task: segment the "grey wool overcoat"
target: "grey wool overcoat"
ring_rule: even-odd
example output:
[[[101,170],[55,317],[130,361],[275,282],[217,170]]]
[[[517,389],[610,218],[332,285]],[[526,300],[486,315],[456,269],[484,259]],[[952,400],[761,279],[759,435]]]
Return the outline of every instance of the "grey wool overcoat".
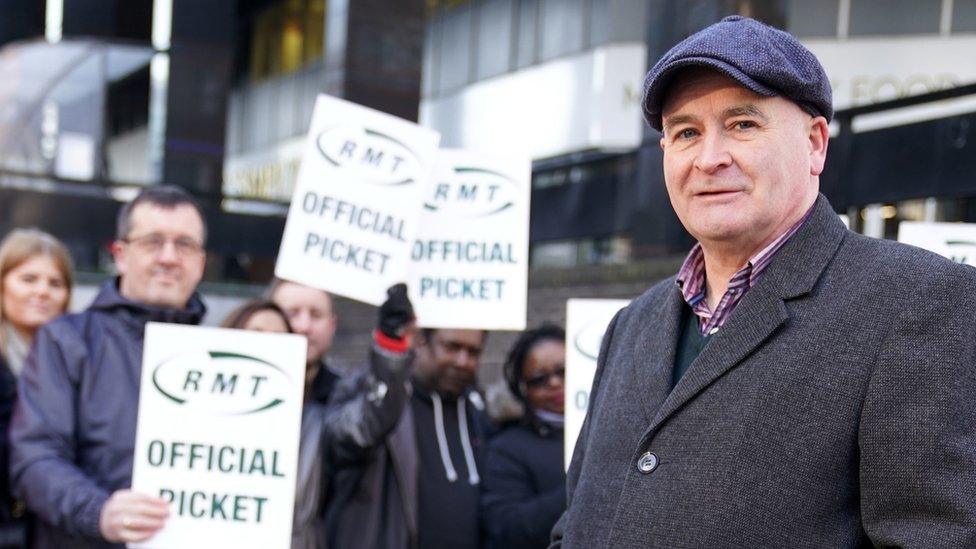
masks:
[[[976,548],[976,270],[906,245],[864,237],[847,230],[821,195],[809,219],[780,251],[719,332],[714,335],[673,391],[669,390],[683,301],[672,277],[656,285],[617,315],[605,334],[588,412],[568,474],[568,509],[553,531],[554,546],[577,548],[812,548],[891,547]]]

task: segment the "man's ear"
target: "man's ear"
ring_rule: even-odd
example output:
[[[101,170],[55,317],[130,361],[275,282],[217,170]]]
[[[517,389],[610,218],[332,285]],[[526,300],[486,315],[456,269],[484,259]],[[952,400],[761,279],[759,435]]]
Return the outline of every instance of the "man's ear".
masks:
[[[427,336],[424,329],[417,328],[414,337],[414,348],[418,350],[423,349],[427,349],[429,346],[429,342]]]
[[[125,261],[127,250],[123,242],[116,240],[109,245],[109,250],[113,257],[116,269],[118,275],[124,275],[126,271],[126,261]]]
[[[199,267],[200,265],[201,272],[205,271],[208,257],[207,253],[204,249],[204,252],[200,254],[200,256],[198,259],[200,263]]]
[[[825,118],[820,115],[811,119],[808,133],[808,137],[810,149],[810,174],[814,176],[818,176],[823,172],[825,164],[829,138],[829,126]]]

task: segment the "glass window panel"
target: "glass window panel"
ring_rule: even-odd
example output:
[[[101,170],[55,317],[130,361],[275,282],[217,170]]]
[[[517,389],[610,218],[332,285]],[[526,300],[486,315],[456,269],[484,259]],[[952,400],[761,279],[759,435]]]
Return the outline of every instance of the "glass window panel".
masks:
[[[472,23],[472,10],[467,4],[444,12],[442,21],[439,72],[439,91],[451,89],[468,83],[470,78]]]
[[[282,29],[281,46],[281,69],[283,73],[288,73],[296,70],[303,64],[303,56],[304,38],[302,30],[302,22],[299,17],[289,16],[286,20]]]
[[[306,13],[304,17],[305,25],[305,35],[303,57],[304,62],[312,61],[323,57],[325,40],[324,34],[325,30],[325,0],[309,0],[307,3]]]
[[[648,3],[644,0],[609,0],[608,22],[609,34],[608,41],[614,42],[631,41],[646,41],[646,27],[648,20]]]
[[[826,0],[815,2],[807,0],[789,0],[787,30],[798,37],[831,37],[836,36],[839,10],[839,0]]]
[[[942,0],[852,0],[850,10],[850,28],[849,32],[851,36],[868,35],[884,35],[938,33],[941,15]]]
[[[786,27],[786,13],[782,0],[738,0],[736,13],[756,19],[774,27],[782,29]],[[809,3],[817,5],[826,4],[823,0],[808,0]]]
[[[271,19],[265,16],[261,16],[256,19],[251,37],[251,44],[250,67],[251,77],[256,80],[266,77],[270,72],[271,45],[272,37],[272,23]]]
[[[481,4],[478,12],[477,53],[477,78],[484,78],[500,74],[508,70],[511,59],[512,29],[512,16],[513,0],[489,0]]]
[[[953,7],[952,27],[951,30],[953,33],[960,32],[976,32],[976,0],[954,0]]]
[[[428,19],[425,31],[424,55],[422,73],[422,92],[424,96],[430,96],[436,93],[435,83],[437,80],[438,69],[437,62],[439,59],[439,43],[440,21],[439,17],[432,17]]]
[[[532,246],[530,261],[533,268],[557,267],[566,267],[578,265],[579,245],[577,241],[560,241],[556,242],[539,243]]]
[[[521,68],[532,64],[536,62],[537,27],[538,11],[538,0],[518,0],[517,29],[516,56],[516,67]]]
[[[583,0],[542,0],[542,23],[541,60],[548,60],[566,54],[582,50],[583,43]]]
[[[251,56],[250,60],[252,80],[259,80],[295,71],[310,62],[324,56],[325,32],[325,0],[288,0],[290,1],[273,4],[259,13],[255,19],[250,39]]]
[[[590,0],[590,8],[588,46],[593,47],[610,42],[610,8],[611,0]]]

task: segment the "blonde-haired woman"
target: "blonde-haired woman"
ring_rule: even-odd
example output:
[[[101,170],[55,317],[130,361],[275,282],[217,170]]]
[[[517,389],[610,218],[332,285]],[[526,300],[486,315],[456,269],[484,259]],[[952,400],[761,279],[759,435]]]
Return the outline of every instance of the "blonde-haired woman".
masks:
[[[0,538],[13,544],[2,547],[18,547],[24,544],[24,524],[19,518],[21,512],[14,508],[8,485],[8,450],[6,446],[6,434],[16,393],[16,380],[22,370],[35,334],[41,326],[66,312],[70,299],[72,283],[72,262],[64,245],[51,235],[35,229],[18,229],[11,232],[0,245]]]
[[[72,280],[72,261],[64,245],[50,234],[34,229],[15,229],[0,243],[0,354],[13,374],[19,376],[34,336],[41,326],[64,313],[70,300]]]

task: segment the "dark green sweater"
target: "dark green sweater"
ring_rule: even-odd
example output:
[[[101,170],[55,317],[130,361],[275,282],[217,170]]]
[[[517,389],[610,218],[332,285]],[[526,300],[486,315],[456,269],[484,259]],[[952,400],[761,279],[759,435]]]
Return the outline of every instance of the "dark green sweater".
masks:
[[[672,390],[707,344],[710,336],[703,336],[700,331],[698,318],[686,303],[682,308],[682,321],[675,354],[675,358],[671,386]]]

